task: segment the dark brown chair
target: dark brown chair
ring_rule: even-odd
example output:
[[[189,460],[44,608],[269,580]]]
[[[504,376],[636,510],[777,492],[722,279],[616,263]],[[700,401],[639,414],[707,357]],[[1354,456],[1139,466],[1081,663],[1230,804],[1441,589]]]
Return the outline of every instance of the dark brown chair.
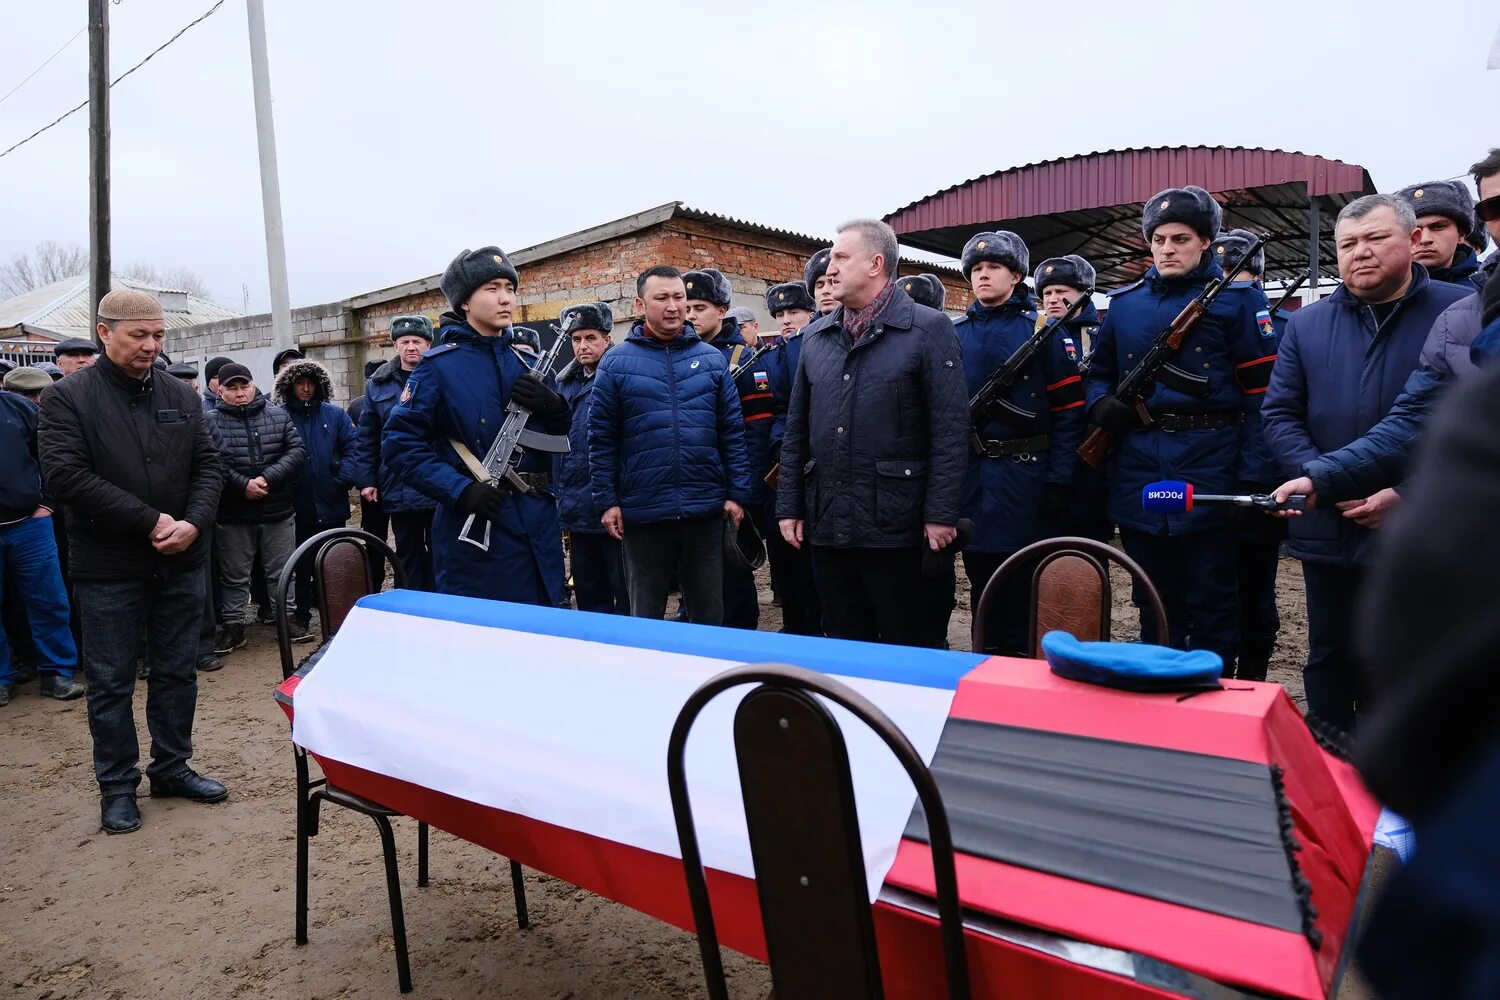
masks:
[[[1082,641],[1109,641],[1111,626],[1112,590],[1108,568],[1112,561],[1123,567],[1146,597],[1157,624],[1157,634],[1163,642],[1168,635],[1166,614],[1160,595],[1143,569],[1126,554],[1105,543],[1082,537],[1058,537],[1034,543],[1007,558],[988,581],[973,611],[971,649],[980,653],[989,648],[988,631],[1002,582],[1034,565],[1029,606],[1027,655],[1033,659],[1039,656],[1041,636],[1052,630],[1066,631]]]
[[[668,779],[689,895],[710,1000],[727,1000],[728,994],[686,780],[684,752],[694,721],[710,700],[731,687],[756,684],[735,712],[734,738],[762,920],[776,1000],[825,1000],[830,997],[879,999],[883,991],[848,754],[837,722],[816,694],[845,708],[880,736],[911,777],[929,825],[949,998],[969,1000],[970,990],[950,828],[936,782],[906,737],[881,710],[852,689],[824,675],[787,665],[765,664],[729,669],[695,690],[679,713],[668,746]]]
[[[289,558],[279,580],[276,605],[278,642],[284,679],[295,673],[286,606],[293,579],[293,568],[305,555],[313,560],[315,589],[318,595],[322,641],[314,656],[320,656],[359,599],[378,590],[369,568],[384,558],[394,567],[396,587],[406,583],[394,552],[384,541],[353,527],[340,527],[316,534],[300,545]],[[368,816],[375,823],[382,843],[400,991],[406,993],[412,990],[396,849],[391,819],[401,815],[398,811],[331,784],[325,778],[311,779],[307,752],[293,743],[297,779],[295,943],[307,944],[309,840],[318,834],[321,803],[326,802]],[[521,865],[513,860],[510,865],[518,922],[523,930],[529,926]],[[428,823],[417,821],[418,888],[428,886]]]

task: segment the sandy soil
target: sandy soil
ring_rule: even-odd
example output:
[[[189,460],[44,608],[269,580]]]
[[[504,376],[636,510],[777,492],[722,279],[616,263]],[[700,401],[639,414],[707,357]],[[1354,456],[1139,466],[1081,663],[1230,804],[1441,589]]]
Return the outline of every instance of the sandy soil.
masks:
[[[272,628],[255,625],[249,646],[231,655],[223,672],[201,675],[194,765],[229,785],[232,798],[214,807],[141,797],[144,828],[129,836],[109,837],[100,832],[84,701],[58,703],[41,699],[31,684],[0,715],[0,787],[5,791],[0,833],[0,991],[29,1000],[233,997],[386,998],[398,995],[378,841],[368,820],[337,809],[324,810],[323,832],[312,843],[310,944],[293,945],[293,765],[284,716],[271,697],[280,676]],[[429,889],[415,888],[415,824],[398,822],[409,940],[416,994],[424,997],[637,998],[701,996],[701,975],[692,936],[538,873],[527,874],[532,929],[517,930],[505,861],[434,830]],[[1298,667],[1307,636],[1300,571],[1286,561],[1281,582],[1282,639],[1272,673],[1301,701]],[[734,996],[765,997],[770,981],[762,965],[728,954]],[[1116,589],[1116,638],[1125,638],[1136,623],[1122,580]],[[963,595],[950,632],[954,648],[966,648],[969,625],[967,597]],[[779,627],[779,613],[764,590],[762,629]],[[137,697],[137,724],[145,745],[144,697]]]

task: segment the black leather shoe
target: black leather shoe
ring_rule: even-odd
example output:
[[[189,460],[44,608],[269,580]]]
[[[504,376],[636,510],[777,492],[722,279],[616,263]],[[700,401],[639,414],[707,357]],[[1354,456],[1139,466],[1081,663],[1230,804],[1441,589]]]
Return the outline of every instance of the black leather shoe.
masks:
[[[64,701],[76,699],[85,693],[85,687],[81,682],[72,677],[64,677],[53,672],[41,678],[39,692],[42,696]]]
[[[201,672],[211,672],[219,670],[224,666],[223,660],[218,655],[210,654],[206,654],[198,659],[196,669]]]
[[[15,665],[12,684],[17,687],[24,685],[38,678],[38,670],[36,666],[28,663]]]
[[[198,803],[217,803],[227,798],[229,793],[226,787],[218,781],[202,777],[189,768],[171,778],[151,779],[150,790],[152,798],[179,797]]]
[[[7,704],[12,700],[14,693],[13,685],[9,684],[0,684],[0,708]]]
[[[135,795],[131,794],[121,794],[104,797],[101,803],[101,826],[108,835],[130,833],[140,828],[141,821]]]
[[[313,641],[313,635],[311,629],[310,621],[294,620],[289,624],[289,638],[291,642],[300,644]]]

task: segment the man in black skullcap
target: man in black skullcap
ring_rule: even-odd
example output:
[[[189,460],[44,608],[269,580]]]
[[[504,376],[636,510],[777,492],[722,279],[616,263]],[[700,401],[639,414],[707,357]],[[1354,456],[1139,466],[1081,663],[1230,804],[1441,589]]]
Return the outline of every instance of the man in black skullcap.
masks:
[[[91,339],[79,338],[70,338],[57,344],[54,348],[56,363],[65,376],[93,364],[98,354],[98,349]]]
[[[205,385],[202,393],[203,401],[202,411],[207,412],[214,410],[219,400],[219,373],[223,366],[232,363],[232,359],[224,356],[216,356],[204,364],[203,374]]]
[[[381,460],[396,476],[436,502],[432,537],[435,580],[438,592],[557,607],[566,603],[561,533],[549,453],[524,448],[512,468],[526,490],[494,487],[481,479],[479,466],[505,421],[505,408],[513,399],[528,411],[527,429],[556,438],[567,434],[570,424],[569,404],[556,390],[552,374],[532,371],[530,354],[519,350],[513,333],[519,274],[499,247],[489,246],[460,252],[444,271],[440,286],[452,309],[441,318],[441,345],[426,352],[405,383],[381,435]],[[470,539],[488,542],[483,546],[459,539],[468,519],[474,519]]]

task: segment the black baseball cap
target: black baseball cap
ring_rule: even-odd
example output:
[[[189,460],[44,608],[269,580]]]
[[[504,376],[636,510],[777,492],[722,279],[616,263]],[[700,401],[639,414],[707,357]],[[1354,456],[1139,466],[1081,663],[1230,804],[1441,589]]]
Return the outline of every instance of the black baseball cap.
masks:
[[[233,382],[242,380],[246,382],[253,382],[253,377],[249,369],[244,365],[232,362],[222,366],[219,370],[218,376],[220,387],[227,387]]]

